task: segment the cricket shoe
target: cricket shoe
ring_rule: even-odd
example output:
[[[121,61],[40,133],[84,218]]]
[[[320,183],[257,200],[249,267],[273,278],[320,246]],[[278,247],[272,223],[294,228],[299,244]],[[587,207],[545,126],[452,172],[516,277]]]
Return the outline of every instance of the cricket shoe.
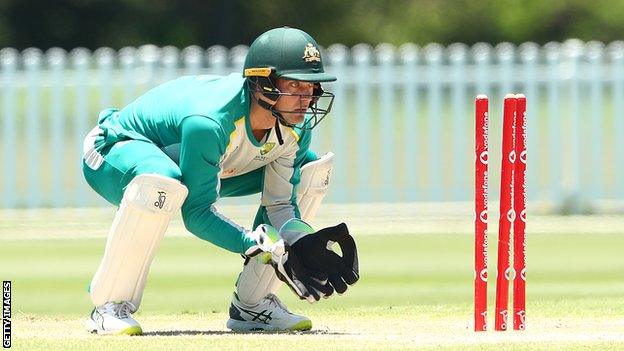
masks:
[[[238,332],[253,331],[304,331],[312,329],[312,323],[309,318],[291,313],[283,303],[273,294],[269,294],[262,299],[256,306],[246,306],[239,301],[238,296],[234,293],[229,312],[230,319],[227,322],[227,327],[232,330]]]
[[[102,335],[142,335],[142,329],[139,324],[131,315],[137,309],[131,302],[109,302],[103,305],[94,308],[89,318],[86,323],[86,327],[88,331]]]

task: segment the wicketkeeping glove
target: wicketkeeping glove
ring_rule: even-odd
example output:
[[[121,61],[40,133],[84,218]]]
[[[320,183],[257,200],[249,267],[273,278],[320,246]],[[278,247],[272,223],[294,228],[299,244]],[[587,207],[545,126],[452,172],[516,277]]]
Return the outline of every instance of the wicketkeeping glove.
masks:
[[[287,250],[295,253],[306,270],[310,272],[315,272],[316,276],[321,279],[325,278],[337,293],[341,294],[347,291],[347,286],[355,284],[359,279],[359,270],[357,250],[354,238],[349,233],[348,228],[345,222],[335,226],[322,229],[315,233],[304,236],[289,246]],[[342,252],[342,257],[335,253],[331,248],[334,243],[338,244]],[[327,297],[332,294],[326,294]]]
[[[256,244],[247,249],[243,255],[246,260],[255,259],[262,263],[269,264],[272,258],[273,251],[281,252],[285,252],[283,241],[281,241],[278,231],[273,226],[265,224],[261,224],[253,231],[247,234],[256,242]]]
[[[328,296],[333,293],[333,289],[328,283],[323,274],[311,271],[305,268],[296,253],[287,248],[284,255],[279,256],[278,260],[273,260],[272,264],[275,269],[277,277],[287,285],[300,299],[312,302],[318,301],[323,296]]]
[[[327,286],[325,282],[321,282],[304,269],[295,253],[287,251],[283,240],[279,239],[279,235],[276,229],[270,225],[262,224],[249,234],[255,240],[257,244],[251,247],[244,253],[245,260],[254,259],[266,264],[270,264],[275,269],[277,277],[282,281],[301,299],[312,301],[319,299],[319,292],[328,292],[330,295],[333,288]]]
[[[308,224],[298,219],[291,219],[280,230],[280,236],[287,242],[286,251],[296,256],[297,264],[301,265],[300,271],[304,272],[301,276],[309,286],[313,288],[310,292],[310,297],[306,299],[311,302],[317,301],[322,297],[329,297],[335,291],[342,295],[347,289],[347,285],[353,285],[359,278],[359,272],[357,250],[354,239],[349,233],[347,226],[343,223],[336,226],[323,229],[315,233]],[[334,243],[338,243],[342,252],[342,257],[330,249]]]

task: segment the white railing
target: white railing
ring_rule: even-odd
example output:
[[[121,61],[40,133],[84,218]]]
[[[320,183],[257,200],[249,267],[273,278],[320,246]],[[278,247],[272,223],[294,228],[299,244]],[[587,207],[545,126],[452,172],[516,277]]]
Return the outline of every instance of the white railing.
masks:
[[[562,43],[512,45],[508,43],[492,46],[482,43],[469,47],[462,44],[417,46],[409,43],[398,47],[385,44],[373,47],[362,43],[350,48],[337,44],[324,49],[326,68],[340,79],[326,87],[337,95],[332,114],[315,129],[313,149],[319,152],[332,150],[338,155],[329,202],[407,201],[466,201],[471,199],[473,182],[473,97],[478,94],[490,95],[491,149],[500,149],[500,128],[502,97],[509,92],[524,92],[528,101],[528,199],[553,204],[590,204],[598,200],[624,200],[624,109],[624,42],[602,43],[570,40]],[[148,45],[136,48],[86,50],[78,48],[69,52],[56,48],[44,51],[32,48],[19,52],[10,48],[0,49],[0,207],[79,207],[103,204],[82,179],[80,163],[82,137],[94,124],[99,111],[106,107],[122,107],[147,89],[161,82],[186,74],[224,74],[241,71],[247,48],[240,46],[229,49],[218,46],[205,49],[194,46],[183,49]],[[492,152],[492,171],[497,168],[500,152]],[[489,196],[496,199],[498,190],[492,185]],[[491,171],[491,181],[496,185],[498,172]]]

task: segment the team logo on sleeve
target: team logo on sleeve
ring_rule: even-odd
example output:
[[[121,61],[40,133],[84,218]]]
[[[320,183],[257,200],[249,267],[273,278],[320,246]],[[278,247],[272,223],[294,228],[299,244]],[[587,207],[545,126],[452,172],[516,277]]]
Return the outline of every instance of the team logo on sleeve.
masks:
[[[313,44],[310,43],[309,42],[304,50],[304,54],[303,59],[307,62],[314,62],[312,61],[320,62],[321,60],[320,52],[319,51]]]
[[[275,144],[274,142],[266,142],[260,149],[260,153],[261,155],[265,155],[267,154],[274,148]]]

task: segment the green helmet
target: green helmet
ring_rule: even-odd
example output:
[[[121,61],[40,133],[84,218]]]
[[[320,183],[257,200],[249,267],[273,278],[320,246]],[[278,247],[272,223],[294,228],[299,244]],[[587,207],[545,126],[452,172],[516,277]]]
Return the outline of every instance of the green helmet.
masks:
[[[263,76],[265,77],[272,73],[277,78],[281,78],[312,82],[324,82],[335,81],[336,77],[325,72],[323,66],[321,55],[316,42],[310,35],[298,29],[285,27],[270,30],[259,36],[250,46],[244,64],[244,77]]]
[[[334,95],[322,89],[321,83],[335,81],[336,77],[324,71],[321,55],[316,42],[309,34],[294,28],[284,27],[270,30],[262,34],[253,42],[248,51],[244,65],[243,74],[246,78],[251,91],[261,92],[270,102],[260,99],[254,100],[262,107],[270,111],[276,119],[276,132],[281,145],[282,141],[277,123],[291,127],[295,127],[284,118],[284,114],[295,112],[279,110],[274,106],[280,97],[293,94],[282,92],[276,87],[276,79],[288,79],[315,83],[311,101],[308,107],[308,117],[303,124],[296,126],[301,129],[313,129],[330,111],[333,103]]]

